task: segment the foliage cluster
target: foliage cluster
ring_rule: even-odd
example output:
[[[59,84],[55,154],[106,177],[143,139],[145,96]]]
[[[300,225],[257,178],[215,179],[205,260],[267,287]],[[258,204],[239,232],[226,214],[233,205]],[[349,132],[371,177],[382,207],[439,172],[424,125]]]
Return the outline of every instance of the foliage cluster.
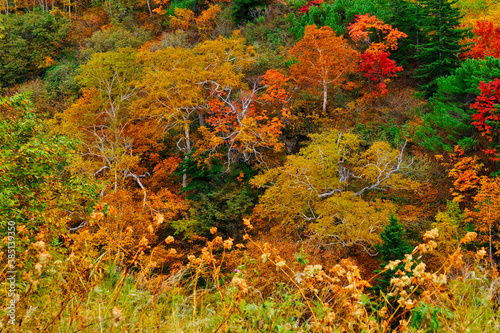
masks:
[[[491,0],[334,0],[171,0],[126,0],[99,2],[0,0],[0,231],[1,295],[16,306],[15,330],[1,309],[0,328],[9,331],[152,331],[405,332],[498,331],[498,275],[500,210],[500,62],[500,4]]]

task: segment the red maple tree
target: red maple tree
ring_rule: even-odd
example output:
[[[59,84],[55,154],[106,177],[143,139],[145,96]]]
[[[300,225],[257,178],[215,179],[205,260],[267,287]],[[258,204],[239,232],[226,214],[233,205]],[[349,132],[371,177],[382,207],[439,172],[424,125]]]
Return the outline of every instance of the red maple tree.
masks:
[[[308,13],[311,6],[318,6],[324,3],[324,0],[312,0],[314,1],[309,0],[307,5],[303,5],[298,11],[301,13]]]
[[[361,55],[361,64],[360,71],[366,73],[363,75],[369,79],[369,87],[371,91],[371,82],[374,82],[378,88],[378,92],[372,92],[374,94],[386,95],[388,92],[386,84],[388,78],[397,77],[397,73],[404,69],[400,66],[396,66],[396,61],[389,59],[390,52],[385,52],[381,51],[377,52],[372,52],[368,51]]]
[[[489,83],[484,82],[480,82],[479,86],[481,93],[476,99],[475,103],[471,104],[470,108],[478,110],[472,117],[474,121],[472,123],[482,134],[490,137],[490,142],[493,138],[492,135],[500,132],[500,113],[498,109],[498,104],[500,104],[500,79],[495,79]]]

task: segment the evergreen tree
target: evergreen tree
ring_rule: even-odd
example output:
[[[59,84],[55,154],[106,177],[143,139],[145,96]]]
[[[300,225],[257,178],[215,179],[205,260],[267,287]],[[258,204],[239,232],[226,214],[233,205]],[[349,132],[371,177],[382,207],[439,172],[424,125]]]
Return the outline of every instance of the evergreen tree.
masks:
[[[235,23],[239,24],[253,20],[250,14],[252,9],[259,7],[264,8],[266,4],[264,0],[233,0],[231,4],[232,6],[232,16],[235,22]]]
[[[241,239],[243,227],[242,223],[243,217],[250,215],[257,201],[258,192],[249,186],[248,179],[252,178],[254,171],[243,163],[239,167],[235,166],[228,172],[219,160],[212,159],[210,165],[203,164],[193,157],[194,152],[181,162],[175,174],[180,177],[186,172],[189,176],[187,186],[181,189],[181,193],[186,193],[186,198],[190,200],[189,218],[170,222],[177,233],[182,233],[186,237],[196,233],[200,235],[208,235],[210,228],[217,226],[220,234],[236,239]],[[206,153],[201,158],[207,158]]]
[[[386,0],[382,2],[386,8],[390,8],[390,14],[385,22],[397,28],[408,36],[407,38],[403,38],[398,41],[398,49],[391,51],[391,58],[397,62],[397,64],[403,66],[407,70],[409,64],[412,64],[416,51],[416,47],[422,38],[419,26],[420,19],[422,16],[422,7],[415,2],[410,0]]]
[[[436,79],[450,74],[459,66],[459,61],[458,56],[464,46],[459,43],[470,29],[458,28],[462,17],[458,9],[452,6],[458,1],[454,0],[420,0],[420,5],[422,9],[422,18],[419,23],[422,37],[422,44],[417,45],[417,58],[420,62],[420,67],[417,72],[417,78],[422,78],[427,83],[420,88],[425,93],[426,97],[430,97],[436,91],[437,87]]]
[[[396,276],[396,274],[399,270],[404,271],[405,263],[400,263],[393,269],[383,270],[389,261],[400,260],[404,259],[406,254],[412,253],[413,247],[407,239],[405,225],[399,224],[396,217],[392,214],[388,225],[386,225],[380,235],[382,242],[380,245],[376,245],[375,248],[379,252],[381,261],[380,265],[382,269],[374,272],[379,273],[382,278],[377,278],[378,284],[371,289],[378,295],[382,292],[386,295],[385,298],[390,305],[395,309],[397,309],[394,318],[398,318],[398,320],[392,320],[390,324],[391,329],[395,329],[399,324],[399,319],[405,319],[406,315],[404,309],[398,307],[397,300],[397,296],[393,296],[387,295],[391,288],[390,280]],[[411,272],[406,275],[411,276]]]
[[[404,259],[406,254],[412,253],[413,247],[410,242],[406,238],[406,230],[404,225],[398,223],[398,219],[394,216],[391,216],[388,226],[386,225],[380,235],[382,242],[381,244],[374,246],[380,255],[381,262],[380,266],[383,268],[391,261]],[[376,280],[380,283],[373,288],[377,293],[381,291],[386,292],[390,287],[390,279],[395,276],[395,273],[405,265],[400,264],[394,268],[396,269],[384,271],[381,275],[383,278]]]
[[[496,78],[500,77],[500,59],[489,57],[485,59],[468,59],[462,62],[460,67],[456,69],[452,75],[436,79],[437,91],[430,100],[432,111],[423,117],[424,125],[416,130],[416,141],[425,148],[438,152],[443,150],[450,151],[457,145],[464,149],[470,149],[478,145],[478,132],[472,124],[472,116],[476,111],[469,107],[480,93],[479,85],[480,81],[489,82]]]

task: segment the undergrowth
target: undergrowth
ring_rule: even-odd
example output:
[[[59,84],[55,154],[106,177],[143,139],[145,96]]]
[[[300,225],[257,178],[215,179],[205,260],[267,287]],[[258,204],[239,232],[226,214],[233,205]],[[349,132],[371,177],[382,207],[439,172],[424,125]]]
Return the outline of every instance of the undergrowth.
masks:
[[[468,233],[440,267],[429,269],[426,263],[439,248],[439,236],[437,228],[427,232],[422,243],[403,259],[389,262],[383,271],[368,279],[364,279],[356,263],[349,259],[342,259],[327,269],[319,264],[311,264],[306,253],[298,252],[293,260],[283,258],[279,250],[269,242],[257,241],[246,232],[242,243],[235,244],[231,238],[223,239],[212,228],[213,238],[197,253],[177,253],[174,239],[170,236],[156,247],[164,247],[177,263],[163,268],[156,262],[148,241],[143,238],[135,254],[119,249],[119,244],[110,237],[108,247],[102,247],[98,257],[85,253],[70,252],[65,258],[50,252],[43,238],[32,244],[29,250],[35,261],[33,268],[23,273],[17,284],[16,323],[13,327],[4,313],[0,323],[2,331],[11,332],[392,332],[496,332],[500,330],[497,306],[500,282],[497,271],[485,260],[486,252],[483,248],[476,252],[465,251],[466,246],[476,238],[476,233]],[[376,295],[371,288],[379,276],[389,270],[394,270],[389,289]],[[252,228],[250,221],[245,219],[246,231]],[[1,275],[8,274],[5,268]]]

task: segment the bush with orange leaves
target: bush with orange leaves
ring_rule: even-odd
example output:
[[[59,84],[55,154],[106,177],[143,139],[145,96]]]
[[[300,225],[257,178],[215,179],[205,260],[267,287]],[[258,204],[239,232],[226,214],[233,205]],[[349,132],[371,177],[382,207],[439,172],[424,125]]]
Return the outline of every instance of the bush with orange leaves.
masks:
[[[125,267],[128,263],[126,258],[134,258],[135,254],[139,252],[138,256],[135,260],[139,261],[149,271],[158,271],[176,264],[178,256],[169,248],[164,246],[164,242],[168,244],[170,239],[168,233],[173,233],[168,224],[168,220],[182,213],[184,206],[179,202],[178,206],[174,200],[164,203],[152,193],[148,195],[142,205],[138,203],[137,198],[143,198],[142,194],[123,189],[108,194],[94,207],[94,211],[90,215],[87,224],[82,226],[77,232],[70,235],[72,251],[78,256],[97,258],[104,254],[119,258],[118,265]]]

